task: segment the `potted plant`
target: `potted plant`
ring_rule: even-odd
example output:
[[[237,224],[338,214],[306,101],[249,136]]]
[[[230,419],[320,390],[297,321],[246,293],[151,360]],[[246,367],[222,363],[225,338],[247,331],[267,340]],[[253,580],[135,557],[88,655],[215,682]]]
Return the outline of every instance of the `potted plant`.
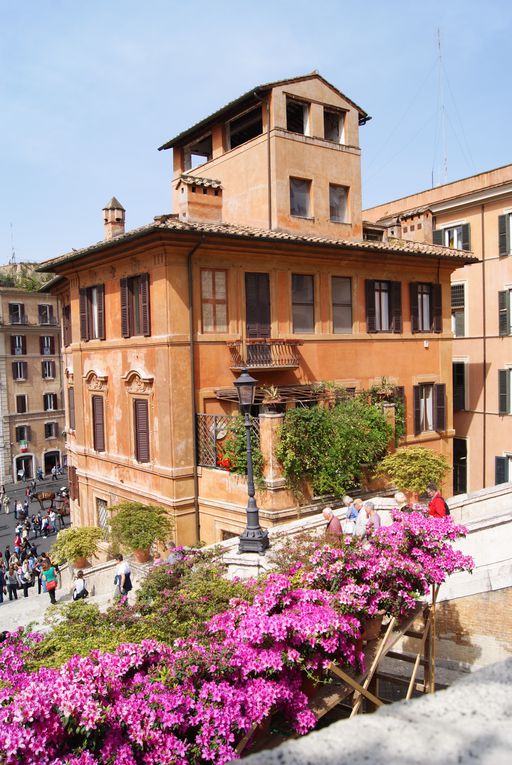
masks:
[[[443,479],[450,470],[450,465],[445,457],[427,448],[419,447],[404,447],[391,454],[387,455],[379,464],[375,476],[386,476],[398,489],[413,495],[412,499],[417,501],[420,494],[425,493],[428,483],[432,482],[440,485]]]
[[[165,542],[169,539],[173,526],[172,522],[164,508],[133,501],[125,501],[109,508],[112,514],[110,525],[111,529],[112,540],[132,552],[137,562],[145,562],[149,560],[150,548],[154,542]]]
[[[97,527],[80,527],[66,529],[59,532],[51,551],[54,558],[60,562],[70,561],[75,569],[85,568],[88,564],[88,559],[97,555],[99,543],[103,537],[103,530]]]
[[[274,412],[276,405],[282,402],[279,389],[276,385],[272,385],[270,386],[263,386],[262,390],[264,396],[262,402],[268,412]]]

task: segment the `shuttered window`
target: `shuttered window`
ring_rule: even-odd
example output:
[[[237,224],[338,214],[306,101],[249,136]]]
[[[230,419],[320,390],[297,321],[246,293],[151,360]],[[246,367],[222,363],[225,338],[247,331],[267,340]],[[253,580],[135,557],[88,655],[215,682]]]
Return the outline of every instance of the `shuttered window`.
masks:
[[[402,311],[401,282],[374,280],[366,280],[365,284],[367,333],[389,332],[402,333]]]
[[[44,411],[53,411],[57,410],[58,406],[58,398],[56,393],[45,393],[43,396],[43,407]]]
[[[446,431],[446,388],[445,384],[429,384],[421,384],[413,387],[413,393],[414,411],[413,415],[414,431],[415,435],[425,432],[432,431]]]
[[[105,451],[104,414],[104,400],[102,396],[94,395],[92,398],[92,415],[93,437],[93,447],[96,451],[101,452]]]
[[[63,342],[66,347],[70,345],[72,341],[71,309],[71,306],[68,304],[63,306],[62,316],[63,338]]]
[[[105,308],[104,285],[95,285],[90,287],[80,289],[79,295],[80,309],[80,328],[81,340],[86,341],[96,339],[105,340]]]
[[[299,274],[292,274],[292,311],[293,333],[314,333],[315,329],[314,300],[314,277],[311,275]]]
[[[26,355],[27,351],[26,336],[22,335],[11,335],[11,355]]]
[[[42,372],[42,379],[55,379],[56,373],[56,365],[55,361],[51,360],[46,360],[41,362]]]
[[[57,437],[57,423],[55,422],[49,422],[45,423],[44,428],[45,438],[53,438]]]
[[[121,279],[120,283],[121,303],[121,333],[123,337],[139,336],[151,336],[150,307],[149,275],[147,273]]]
[[[498,371],[498,383],[499,391],[498,395],[499,399],[498,404],[498,410],[500,415],[507,415],[511,413],[510,388],[510,383],[511,369],[503,369]]]
[[[150,461],[150,446],[149,423],[149,404],[147,399],[134,399],[133,403],[134,417],[134,426],[135,456],[138,462],[146,463]]]
[[[28,409],[28,399],[26,395],[16,395],[16,411],[18,414],[22,413],[26,413]]]
[[[55,338],[52,336],[40,336],[40,351],[41,355],[55,355]]]
[[[27,362],[22,362],[18,361],[16,362],[12,362],[12,368],[13,380],[18,381],[23,381],[27,380],[28,368]]]
[[[9,320],[10,324],[24,324],[28,323],[26,317],[24,304],[20,303],[9,303]]]
[[[332,307],[333,333],[352,333],[352,281],[350,277],[341,277],[333,276],[331,280],[332,298]]]
[[[69,426],[70,430],[74,431],[76,426],[75,419],[75,394],[74,387],[68,387],[68,404]]]
[[[453,386],[453,411],[456,412],[466,410],[465,400],[466,402],[466,364],[463,362],[455,362],[452,364]]]
[[[202,329],[202,333],[213,332],[228,332],[227,296],[227,271],[222,269],[201,269],[201,307]]]
[[[26,441],[31,441],[31,427],[27,425],[16,426],[15,433],[15,438],[17,442]]]
[[[507,336],[511,334],[512,326],[512,319],[510,309],[510,290],[506,290],[498,292],[498,310],[499,332],[499,336]]]
[[[471,249],[470,242],[470,224],[460,224],[458,225],[437,229],[433,231],[433,243],[456,249],[469,250]]]
[[[410,294],[411,332],[442,332],[442,293],[440,284],[424,283],[410,283]]]
[[[499,256],[506,256],[511,254],[511,224],[512,214],[510,213],[498,216],[498,229],[499,251]]]
[[[506,456],[495,456],[495,485],[506,483],[510,480],[510,458]]]
[[[451,289],[451,326],[452,332],[455,337],[461,337],[465,336],[465,284],[452,284]]]
[[[54,324],[53,307],[51,304],[38,304],[38,309],[39,325],[50,325]]]

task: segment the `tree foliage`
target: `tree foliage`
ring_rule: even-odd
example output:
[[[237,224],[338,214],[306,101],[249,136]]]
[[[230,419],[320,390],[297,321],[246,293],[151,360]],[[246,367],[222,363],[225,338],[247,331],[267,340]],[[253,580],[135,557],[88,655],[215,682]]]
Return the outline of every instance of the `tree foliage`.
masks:
[[[222,444],[222,453],[219,458],[220,462],[225,464],[229,464],[229,471],[242,476],[247,476],[247,449],[246,432],[243,415],[239,415],[232,422],[228,433]],[[263,473],[263,458],[257,433],[253,425],[253,420],[251,417],[251,449],[254,479],[257,485],[261,485]]]
[[[450,469],[450,465],[447,459],[442,455],[434,452],[427,448],[413,446],[405,448],[401,448],[392,454],[387,455],[379,464],[376,475],[386,477],[400,490],[424,493],[429,482],[440,484]]]
[[[138,502],[125,501],[109,508],[112,514],[110,523],[112,540],[114,544],[121,545],[132,551],[138,549],[147,549],[155,542],[166,542],[170,537],[173,526],[172,522],[164,508],[152,505],[148,505]]]
[[[102,538],[102,529],[95,527],[73,527],[59,532],[51,550],[53,558],[60,563],[95,556],[98,550],[98,544]]]
[[[330,494],[341,498],[348,489],[354,489],[360,482],[364,466],[373,466],[384,454],[393,432],[381,408],[370,404],[365,396],[343,399],[332,408],[296,408],[287,412],[281,429],[276,455],[283,465],[283,471],[289,485],[299,491],[305,479],[311,481],[314,493],[320,495]]]

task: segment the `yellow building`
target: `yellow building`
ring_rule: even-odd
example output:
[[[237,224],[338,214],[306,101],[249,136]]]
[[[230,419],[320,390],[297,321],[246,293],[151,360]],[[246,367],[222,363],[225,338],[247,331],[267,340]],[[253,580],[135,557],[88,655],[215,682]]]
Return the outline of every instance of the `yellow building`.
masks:
[[[1,414],[0,420],[1,468],[1,483],[19,479],[23,475],[27,478],[34,478],[39,467],[48,475],[55,464],[63,464],[63,431],[65,427],[60,348],[60,324],[56,297],[46,292],[32,292],[16,288],[0,287],[0,392]]]

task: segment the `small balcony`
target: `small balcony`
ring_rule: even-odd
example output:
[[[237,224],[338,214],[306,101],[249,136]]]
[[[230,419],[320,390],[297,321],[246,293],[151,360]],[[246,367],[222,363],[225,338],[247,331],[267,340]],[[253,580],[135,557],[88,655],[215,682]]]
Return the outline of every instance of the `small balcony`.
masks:
[[[262,338],[258,339],[240,340],[227,343],[231,356],[231,370],[238,371],[244,369],[293,369],[299,367],[299,357],[298,348],[303,342],[298,340]]]

